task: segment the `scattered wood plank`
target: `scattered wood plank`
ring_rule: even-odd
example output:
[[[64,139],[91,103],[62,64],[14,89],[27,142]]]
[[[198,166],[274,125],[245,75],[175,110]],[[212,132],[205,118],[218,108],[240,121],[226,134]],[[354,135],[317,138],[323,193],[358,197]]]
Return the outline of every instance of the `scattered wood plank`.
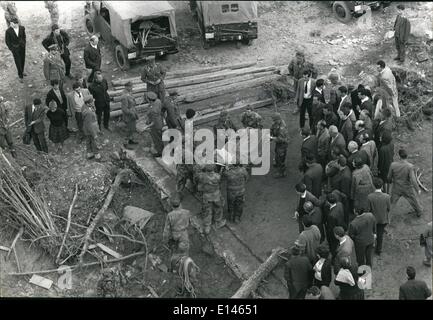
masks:
[[[50,289],[53,282],[52,280],[45,278],[35,274],[36,275],[33,275],[29,281],[29,283],[34,284],[41,287],[49,290]]]
[[[4,246],[0,246],[0,250],[8,252],[12,249],[9,248]]]
[[[273,250],[272,254],[267,258],[265,262],[261,264],[257,270],[245,281],[243,283],[236,293],[231,298],[248,298],[252,292],[256,290],[262,280],[266,278],[270,273],[278,264],[280,261],[279,254],[285,250],[282,248],[278,248]]]
[[[159,296],[153,288],[149,285],[147,287],[151,293],[153,297],[158,298],[159,298]]]
[[[123,113],[121,109],[113,111],[110,112],[110,118],[113,118],[121,116]],[[144,105],[139,105],[135,107],[137,112],[141,112],[147,110],[149,106],[148,104],[142,104]]]
[[[123,256],[110,248],[101,243],[97,243],[96,245],[102,250],[105,252],[118,259],[122,257]]]
[[[6,257],[8,259],[9,259],[10,253],[14,250],[16,243],[18,240],[22,235],[24,230],[23,227],[21,227],[18,232],[13,241],[10,247],[10,250]]]
[[[13,249],[15,261],[16,261],[17,268],[18,272],[21,272],[21,268],[17,252],[16,248],[14,247]]]
[[[227,69],[227,70],[231,69],[232,70],[244,68],[253,66],[257,64],[257,62],[246,62],[242,63],[228,65],[224,65],[192,69],[167,72],[166,79],[178,78],[213,72],[219,71]],[[133,83],[141,83],[140,75],[136,77],[126,78],[125,79],[113,80],[112,83],[113,86],[124,86],[129,80]]]

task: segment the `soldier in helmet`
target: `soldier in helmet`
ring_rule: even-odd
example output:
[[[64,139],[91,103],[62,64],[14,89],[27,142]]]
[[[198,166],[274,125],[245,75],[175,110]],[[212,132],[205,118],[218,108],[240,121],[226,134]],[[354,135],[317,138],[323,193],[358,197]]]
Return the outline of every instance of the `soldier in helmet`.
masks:
[[[304,69],[305,70],[310,70],[312,75],[312,78],[317,78],[318,74],[317,70],[312,63],[306,61],[304,52],[300,51],[297,51],[295,55],[295,59],[292,59],[288,67],[289,74],[295,78],[294,85],[295,85],[294,92],[298,91],[297,90],[297,88],[298,80],[302,78]]]
[[[286,158],[288,143],[288,136],[286,124],[282,118],[280,113],[275,113],[272,118],[273,119],[273,123],[271,127],[271,140],[275,142],[275,159],[276,165],[278,172],[274,177],[284,177],[286,174],[285,169],[286,171]]]
[[[133,138],[136,131],[136,121],[138,120],[138,116],[137,112],[135,108],[136,104],[135,99],[132,94],[132,84],[133,83],[129,82],[125,84],[125,89],[122,93],[121,100],[121,104],[123,116],[123,121],[125,122],[127,130],[127,134],[125,146],[129,144],[138,144]]]
[[[155,56],[150,56],[146,58],[146,63],[142,71],[141,75],[141,79],[147,86],[147,90],[156,93],[158,98],[162,101],[164,100],[166,95],[165,91],[165,87],[164,80],[166,74],[166,70],[160,65],[155,63]]]
[[[245,168],[240,164],[234,164],[227,167],[223,174],[227,181],[227,194],[228,208],[229,220],[239,224],[243,211],[243,207],[245,199],[245,185],[248,179],[249,174]]]
[[[251,107],[250,107],[246,109],[246,110],[241,116],[241,122],[245,128],[250,128],[261,129],[262,127],[262,118],[257,112],[253,111]]]
[[[195,179],[198,185],[198,189],[201,193],[202,205],[202,215],[204,230],[204,234],[209,234],[212,220],[214,220],[216,228],[221,228],[227,223],[223,217],[223,209],[220,185],[221,177],[219,173],[215,172],[215,165],[211,164],[206,164],[203,171],[197,173]]]
[[[162,104],[160,99],[158,99],[157,94],[152,91],[147,91],[147,97],[150,102],[148,114],[148,125],[151,129],[150,128],[150,132],[155,150],[156,150],[155,157],[161,157],[164,146],[162,139],[163,118],[162,115]]]
[[[219,117],[216,124],[214,126],[214,131],[215,137],[218,137],[217,129],[222,129],[226,130],[231,129],[235,131],[237,130],[236,126],[235,126],[230,118],[228,113],[226,110],[222,110],[220,113]],[[226,134],[226,143],[228,140],[228,138]]]
[[[172,198],[170,202],[172,206],[173,210],[167,214],[165,225],[163,233],[163,242],[168,243],[172,250],[173,254],[177,253],[181,253],[187,255],[189,250],[189,243],[188,230],[190,218],[191,215],[189,210],[181,208],[180,198],[177,195]]]

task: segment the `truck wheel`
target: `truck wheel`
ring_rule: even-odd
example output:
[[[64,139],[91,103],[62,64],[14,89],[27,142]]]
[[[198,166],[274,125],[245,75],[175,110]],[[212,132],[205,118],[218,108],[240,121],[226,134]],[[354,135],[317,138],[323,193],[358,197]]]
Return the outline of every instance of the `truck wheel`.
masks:
[[[350,10],[346,2],[344,1],[335,1],[333,4],[333,12],[337,19],[341,22],[346,23],[350,21],[352,17],[351,14]]]
[[[85,28],[88,35],[91,36],[95,34],[95,27],[93,21],[93,19],[89,16],[91,15],[87,15],[86,17],[85,15]]]
[[[253,42],[253,39],[245,39],[241,41],[243,42],[242,43],[248,46],[251,46]]]
[[[238,49],[242,48],[241,47],[242,42],[240,41],[236,41],[236,48]]]
[[[130,63],[128,59],[127,51],[122,45],[118,44],[115,47],[115,52],[114,52],[116,60],[117,63],[120,68],[120,69],[124,71],[129,69],[130,67]]]

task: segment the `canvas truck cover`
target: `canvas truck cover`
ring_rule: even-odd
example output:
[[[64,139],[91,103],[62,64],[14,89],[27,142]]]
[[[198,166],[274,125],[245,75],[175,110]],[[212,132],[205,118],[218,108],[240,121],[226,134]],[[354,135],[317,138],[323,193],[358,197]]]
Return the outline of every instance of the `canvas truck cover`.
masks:
[[[251,21],[255,21],[258,15],[257,12],[257,5],[255,1],[197,1],[197,5],[202,13],[203,17],[203,21],[206,26],[216,24],[214,25],[222,24],[239,23]],[[223,12],[223,5],[228,5],[231,10],[231,4],[238,4],[238,11],[235,12],[231,11]]]
[[[158,18],[156,17],[167,16],[169,19],[171,37],[177,37],[175,18],[175,9],[166,1],[104,1],[104,6],[106,6],[110,12],[111,26],[111,31],[113,36],[120,41],[125,40],[124,45],[129,48],[134,46],[131,34],[130,24],[138,20],[143,19]]]

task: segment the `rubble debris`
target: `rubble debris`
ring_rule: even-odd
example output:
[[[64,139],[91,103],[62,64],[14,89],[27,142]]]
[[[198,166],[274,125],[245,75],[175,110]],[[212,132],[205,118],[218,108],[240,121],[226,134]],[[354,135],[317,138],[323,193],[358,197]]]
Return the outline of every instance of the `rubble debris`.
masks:
[[[110,248],[101,243],[98,243],[95,245],[105,252],[118,259],[119,259],[123,256]]]
[[[138,225],[140,229],[143,229],[150,219],[150,218],[155,214],[151,212],[137,207],[131,206],[126,206],[123,211],[123,219],[127,221],[132,224],[136,224]]]
[[[49,290],[50,289],[52,284],[53,284],[53,281],[51,280],[38,275],[33,275],[29,281],[29,283],[34,284],[41,287]]]

